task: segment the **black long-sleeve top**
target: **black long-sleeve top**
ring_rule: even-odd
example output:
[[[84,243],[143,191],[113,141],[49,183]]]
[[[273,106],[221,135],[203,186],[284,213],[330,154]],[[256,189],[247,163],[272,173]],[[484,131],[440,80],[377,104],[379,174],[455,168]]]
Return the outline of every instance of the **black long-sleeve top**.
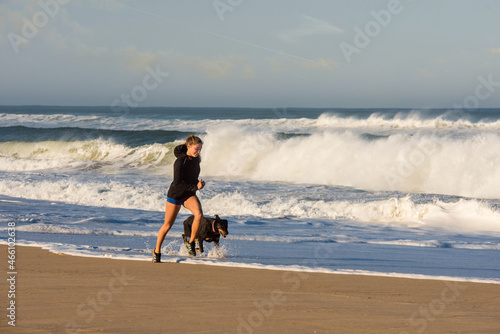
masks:
[[[167,192],[167,196],[174,199],[184,201],[190,197],[195,195],[197,190],[198,179],[200,171],[200,166],[199,159],[187,155],[187,146],[184,144],[177,146],[174,150],[174,154],[177,158],[174,163],[173,180]]]

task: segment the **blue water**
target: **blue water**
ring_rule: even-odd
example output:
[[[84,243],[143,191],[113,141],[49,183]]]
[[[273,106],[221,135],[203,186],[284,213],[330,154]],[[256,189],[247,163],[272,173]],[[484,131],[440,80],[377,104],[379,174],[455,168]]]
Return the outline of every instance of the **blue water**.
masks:
[[[76,255],[118,258],[148,261],[163,219],[166,192],[172,178],[173,148],[193,132],[204,139],[201,176],[208,184],[198,193],[207,217],[217,215],[229,221],[229,234],[217,252],[210,243],[201,257],[189,258],[182,244],[182,221],[190,215],[184,208],[162,246],[163,261],[290,270],[428,278],[440,277],[479,281],[500,282],[500,133],[500,109],[486,109],[467,112],[459,110],[344,109],[138,108],[125,113],[111,112],[108,107],[17,107],[1,106],[0,111],[0,241],[7,241],[7,223],[15,221],[18,244],[43,246],[53,251]]]

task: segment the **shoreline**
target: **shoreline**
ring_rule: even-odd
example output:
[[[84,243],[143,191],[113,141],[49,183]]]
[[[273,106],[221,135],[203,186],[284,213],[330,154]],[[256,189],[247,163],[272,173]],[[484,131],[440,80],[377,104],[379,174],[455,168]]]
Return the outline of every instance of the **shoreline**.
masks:
[[[184,263],[167,263],[155,264],[143,261],[58,255],[35,246],[16,246],[15,297],[10,299],[15,301],[15,330],[20,333],[77,333],[81,332],[126,333],[146,332],[151,333],[265,333],[269,332],[302,333],[428,333],[496,333],[500,327],[500,286],[495,284],[358,275],[348,275],[255,269],[207,265],[203,266]],[[10,289],[8,280],[2,280],[2,294],[6,300]],[[7,245],[0,245],[0,252],[7,263]],[[5,314],[0,329],[11,327]]]
[[[162,264],[170,263],[199,265],[241,269],[264,270],[268,270],[280,272],[301,272],[307,274],[346,275],[395,278],[423,280],[468,282],[482,284],[496,284],[500,285],[500,280],[489,278],[468,277],[438,276],[418,274],[411,274],[392,272],[388,273],[363,270],[345,269],[332,270],[324,268],[320,268],[316,269],[302,266],[300,264],[292,266],[287,266],[267,265],[255,263],[251,264],[236,262],[217,262],[217,258],[204,258],[201,260],[197,258],[192,259],[186,255],[186,256],[179,255],[178,257],[174,256],[170,257],[165,262],[165,256],[162,260]],[[103,256],[95,255],[74,254],[67,252],[57,252],[50,249],[50,246],[37,244],[32,245],[26,244],[21,244],[17,246],[38,248],[53,254],[87,258],[92,259],[102,259],[143,262],[150,263],[150,255],[146,257],[147,259],[135,257],[131,258],[116,256]],[[8,246],[6,245],[0,242],[0,246]]]

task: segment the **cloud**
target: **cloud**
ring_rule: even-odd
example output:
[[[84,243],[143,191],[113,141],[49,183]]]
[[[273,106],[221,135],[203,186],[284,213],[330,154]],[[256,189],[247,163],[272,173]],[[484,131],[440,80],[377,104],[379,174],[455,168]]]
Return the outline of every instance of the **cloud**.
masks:
[[[299,26],[293,29],[279,33],[278,37],[284,41],[291,43],[296,43],[305,37],[320,35],[331,35],[336,34],[343,33],[343,30],[325,21],[319,19],[304,15],[302,14]]]
[[[104,0],[106,1],[98,0],[68,0],[68,4],[79,7],[88,7],[99,10],[106,10],[114,14],[113,12],[116,12],[127,8],[128,6],[119,0]],[[36,1],[41,1],[39,0],[33,0]],[[46,0],[40,0],[43,1],[48,1]]]
[[[229,56],[213,58],[205,58],[198,56],[192,56],[174,52],[169,52],[161,50],[153,51],[141,51],[132,46],[122,48],[113,50],[101,47],[96,48],[80,43],[73,49],[68,51],[75,54],[72,58],[78,57],[80,61],[86,59],[85,62],[103,62],[118,65],[125,70],[132,72],[143,72],[148,66],[154,68],[157,64],[161,64],[170,71],[177,73],[193,72],[212,79],[218,79],[232,77],[237,77],[247,79],[251,79],[255,77],[255,70],[249,61],[245,58],[241,57]]]
[[[94,65],[103,64],[117,66],[126,71],[133,72],[142,72],[148,67],[153,67],[159,64],[166,66],[169,70],[179,72],[190,71],[212,79],[235,77],[250,79],[255,77],[255,70],[249,60],[243,57],[228,56],[213,58],[206,58],[198,56],[185,55],[177,52],[168,52],[164,50],[140,50],[133,46],[114,48],[107,46],[96,46],[83,41],[91,32],[77,23],[62,15],[63,30],[55,27],[48,27],[42,35],[46,46],[57,53],[61,57],[74,62]]]
[[[336,61],[329,59],[325,59],[321,58],[316,60],[292,60],[294,61],[286,60],[279,60],[275,58],[268,58],[267,61],[274,72],[292,71],[299,67],[309,70],[316,71],[333,71],[340,64]]]
[[[29,0],[22,3],[7,0],[0,4],[0,44],[4,44],[8,41],[11,45],[15,53],[27,47],[26,45],[33,39],[39,39],[44,38],[55,30],[65,31],[68,34],[78,33],[83,34],[86,30],[76,22],[71,20],[65,5],[54,2],[49,3],[42,1]]]
[[[231,56],[219,57],[210,59],[197,56],[191,56],[182,54],[163,51],[149,52],[141,52],[132,47],[127,47],[111,53],[117,62],[122,65],[127,69],[133,71],[142,71],[148,66],[153,66],[156,64],[165,64],[170,71],[180,73],[187,71],[195,72],[211,79],[218,79],[232,77],[237,77],[247,79],[251,79],[255,77],[255,71],[252,65],[246,58]]]
[[[169,66],[176,67],[183,66],[200,73],[212,79],[217,79],[236,76],[241,78],[250,79],[255,77],[255,71],[252,65],[246,58],[233,56],[220,57],[212,59],[208,59],[197,56],[186,56],[179,54],[172,56],[169,60]]]
[[[104,1],[100,0],[83,0],[85,1],[79,0],[79,2],[88,3],[90,2],[95,8],[100,9],[105,9],[111,11],[116,11],[124,9],[124,8],[123,4],[116,0],[108,0]],[[71,0],[74,1],[76,0]]]
[[[19,34],[18,31],[20,31],[22,26],[21,21],[22,23],[22,16],[19,12],[15,12],[5,8],[2,8],[0,4],[0,46],[6,43],[8,39],[6,37],[8,34],[13,32]]]
[[[335,61],[327,59],[318,59],[314,61],[300,61],[300,65],[304,68],[312,70],[333,70],[340,64],[336,61]]]
[[[4,44],[8,41],[7,36],[8,34],[13,33],[18,35],[22,35],[21,31],[24,24],[23,17],[29,21],[35,12],[41,8],[36,8],[36,1],[25,1],[24,6],[18,7],[20,6],[12,1],[5,1],[2,3],[0,3],[0,45]]]
[[[428,78],[435,78],[436,76],[436,74],[435,73],[428,70],[426,69],[420,68],[416,70],[418,71],[418,73],[421,77]]]
[[[488,51],[492,54],[500,54],[500,48],[492,48]]]
[[[268,58],[267,60],[272,70],[275,72],[285,71],[287,69],[287,65],[280,61],[274,58]]]
[[[160,63],[166,59],[167,59],[169,54],[165,51],[147,52],[138,51],[133,47],[126,47],[111,52],[111,56],[115,59],[127,69],[131,71],[144,71],[144,69],[148,67],[152,67],[156,64]]]

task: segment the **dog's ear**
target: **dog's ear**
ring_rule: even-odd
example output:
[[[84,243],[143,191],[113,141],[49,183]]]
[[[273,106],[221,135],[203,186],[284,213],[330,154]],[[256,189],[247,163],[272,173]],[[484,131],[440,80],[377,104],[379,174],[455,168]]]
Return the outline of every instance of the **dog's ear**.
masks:
[[[220,219],[218,215],[215,215],[215,220],[217,221],[221,220]]]

